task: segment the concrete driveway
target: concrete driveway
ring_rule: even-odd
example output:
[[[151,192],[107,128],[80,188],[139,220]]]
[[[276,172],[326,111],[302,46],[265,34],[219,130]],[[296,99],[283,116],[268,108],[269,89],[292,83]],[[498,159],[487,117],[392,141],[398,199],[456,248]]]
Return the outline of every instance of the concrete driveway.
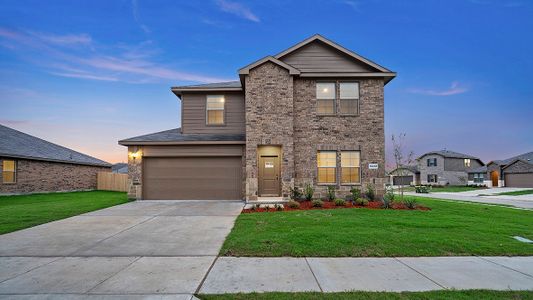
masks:
[[[0,298],[38,298],[47,295],[56,296],[68,294],[72,298],[79,298],[121,295],[140,297],[155,294],[165,294],[173,299],[190,299],[214,261],[225,238],[230,231],[243,206],[242,201],[137,201],[73,217],[0,236]]]

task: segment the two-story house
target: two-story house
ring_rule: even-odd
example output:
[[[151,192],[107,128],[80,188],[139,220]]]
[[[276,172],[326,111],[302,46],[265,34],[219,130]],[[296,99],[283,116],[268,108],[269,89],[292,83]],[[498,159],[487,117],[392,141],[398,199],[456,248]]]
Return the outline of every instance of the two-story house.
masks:
[[[465,185],[469,183],[469,172],[485,165],[479,158],[469,155],[447,150],[429,152],[421,156],[417,159],[418,163],[418,169],[420,173],[420,183],[426,185]]]
[[[324,195],[327,186],[335,186],[339,196],[346,194],[354,185],[364,188],[369,184],[374,185],[379,195],[383,193],[385,181],[384,86],[397,75],[393,72],[319,35],[315,35],[273,56],[267,56],[240,69],[238,81],[208,84],[173,87],[172,91],[181,101],[182,125],[178,128],[123,140],[119,144],[128,146],[129,160],[130,197],[141,199],[244,199],[251,201],[267,197],[289,197],[291,188],[313,185],[316,196]]]

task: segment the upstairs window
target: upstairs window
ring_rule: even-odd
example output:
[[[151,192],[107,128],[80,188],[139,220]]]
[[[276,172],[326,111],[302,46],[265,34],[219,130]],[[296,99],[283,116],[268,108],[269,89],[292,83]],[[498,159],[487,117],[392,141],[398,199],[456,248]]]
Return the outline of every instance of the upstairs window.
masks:
[[[427,161],[427,166],[430,167],[437,166],[437,159],[435,158],[428,158]]]
[[[360,183],[360,151],[341,151],[341,184],[347,184]]]
[[[359,82],[339,82],[340,98],[340,114],[351,114],[355,115],[359,113]]]
[[[220,95],[208,95],[206,103],[206,125],[224,125],[225,120],[224,119],[225,100],[224,96]]]
[[[335,114],[336,90],[334,82],[327,83],[325,82],[318,82],[316,85],[317,109],[317,113],[320,114],[330,115]]]
[[[470,167],[471,165],[471,160],[469,159],[464,159],[464,166],[466,167]]]
[[[318,183],[323,183],[327,184],[336,183],[336,151],[318,151],[317,156],[318,176],[318,180],[317,178]]]
[[[16,161],[12,160],[3,160],[2,163],[2,182],[5,183],[16,183]]]

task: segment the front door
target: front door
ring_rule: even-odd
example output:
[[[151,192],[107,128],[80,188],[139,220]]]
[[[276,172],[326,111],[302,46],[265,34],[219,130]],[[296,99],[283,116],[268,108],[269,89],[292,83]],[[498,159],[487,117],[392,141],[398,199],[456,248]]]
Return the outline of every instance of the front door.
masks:
[[[492,186],[494,187],[498,187],[498,182],[499,176],[498,172],[494,171],[492,172],[491,173]]]
[[[259,163],[259,196],[280,196],[280,167],[279,156],[260,156]]]

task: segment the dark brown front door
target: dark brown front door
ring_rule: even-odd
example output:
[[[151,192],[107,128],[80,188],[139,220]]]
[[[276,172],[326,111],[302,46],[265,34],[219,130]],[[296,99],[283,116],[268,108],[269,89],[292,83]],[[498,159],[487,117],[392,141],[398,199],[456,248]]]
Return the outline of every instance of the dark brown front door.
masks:
[[[279,180],[280,176],[280,167],[279,156],[261,156],[259,160],[259,196],[280,196],[280,182]]]
[[[491,171],[491,175],[492,185],[494,187],[498,187],[499,175],[499,173],[495,171],[493,171],[492,173]]]

